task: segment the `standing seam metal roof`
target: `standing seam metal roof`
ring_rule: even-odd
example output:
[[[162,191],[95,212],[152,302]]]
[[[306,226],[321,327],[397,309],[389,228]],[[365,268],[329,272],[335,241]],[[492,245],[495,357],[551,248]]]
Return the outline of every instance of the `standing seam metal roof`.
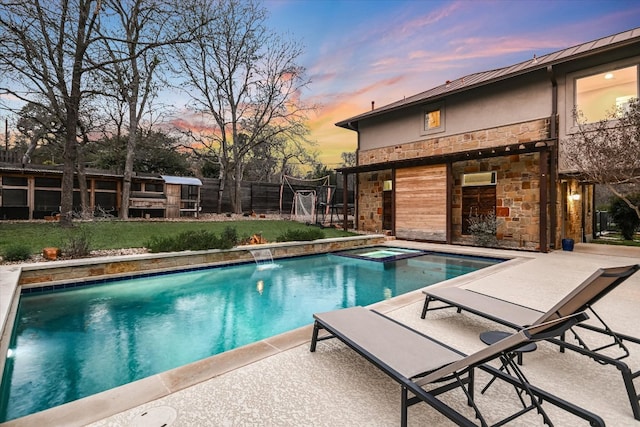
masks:
[[[339,122],[334,125],[351,129],[350,124],[366,118],[372,117],[437,98],[443,95],[457,93],[533,71],[544,69],[548,66],[577,59],[581,57],[592,55],[599,52],[639,41],[640,37],[640,27],[605,37],[538,57],[526,61],[502,68],[475,73],[450,81],[444,84],[398,101]]]

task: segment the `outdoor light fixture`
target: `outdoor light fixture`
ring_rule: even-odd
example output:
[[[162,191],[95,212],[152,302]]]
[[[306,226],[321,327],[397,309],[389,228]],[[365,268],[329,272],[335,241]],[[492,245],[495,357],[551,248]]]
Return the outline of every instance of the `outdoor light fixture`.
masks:
[[[579,193],[572,193],[571,196],[570,196],[572,200],[576,201],[580,200],[581,196]]]
[[[604,77],[604,78],[608,80],[608,79],[612,79],[614,77],[613,73],[606,73]]]

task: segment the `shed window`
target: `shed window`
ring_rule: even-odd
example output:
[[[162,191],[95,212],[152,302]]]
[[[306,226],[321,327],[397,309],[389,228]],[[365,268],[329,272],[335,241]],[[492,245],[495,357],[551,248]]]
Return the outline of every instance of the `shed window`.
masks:
[[[6,189],[6,188],[2,190],[2,198],[0,199],[3,207],[20,207],[27,206],[27,190],[17,189]]]
[[[61,188],[61,179],[57,178],[36,177],[35,180],[35,187],[57,188]]]
[[[2,184],[5,186],[21,186],[25,187],[28,185],[27,180],[27,178],[23,177],[4,176],[3,178],[2,176]]]
[[[164,184],[160,183],[159,184],[155,183],[145,183],[145,192],[153,192],[162,193],[164,190]]]

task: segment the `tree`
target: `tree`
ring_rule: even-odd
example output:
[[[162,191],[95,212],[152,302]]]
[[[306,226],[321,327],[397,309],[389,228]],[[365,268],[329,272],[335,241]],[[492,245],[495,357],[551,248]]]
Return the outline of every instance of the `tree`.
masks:
[[[77,161],[77,142],[81,102],[83,95],[83,77],[93,66],[87,58],[87,52],[91,44],[95,42],[95,35],[100,9],[100,0],[61,0],[57,1],[24,0],[17,2],[0,2],[0,73],[3,77],[0,83],[0,94],[9,94],[25,102],[38,104],[58,119],[64,128],[64,159],[61,204],[61,225],[70,225],[72,220],[74,174]]]
[[[218,207],[220,211],[221,195],[226,182],[232,184],[231,199],[235,213],[242,213],[241,198],[241,183],[245,166],[251,152],[261,145],[270,143],[274,138],[284,135],[290,138],[297,138],[303,131],[308,108],[300,100],[300,92],[308,83],[304,76],[305,70],[296,63],[303,50],[296,42],[285,40],[266,27],[267,11],[254,0],[192,0],[189,4],[184,3],[185,19],[198,20],[202,25],[192,43],[180,47],[175,53],[179,60],[179,74],[184,77],[183,84],[192,98],[192,109],[211,118],[214,124],[213,129],[201,151],[209,151],[219,164],[222,177]]]
[[[137,141],[133,165],[133,169],[138,172],[145,173],[175,175],[188,175],[190,171],[187,155],[177,150],[178,142],[176,138],[172,137],[161,131],[154,131],[146,132],[138,131]],[[127,146],[130,139],[127,135],[119,137],[114,136],[95,142],[92,146],[91,152],[88,156],[96,167],[104,169],[110,169],[120,173],[124,170],[127,159]]]
[[[563,141],[562,150],[567,162],[568,167],[580,173],[587,181],[605,186],[616,196],[625,202],[630,207],[640,219],[640,200],[634,199],[632,195],[640,193],[640,104],[636,98],[630,102],[625,108],[619,108],[608,113],[606,118],[594,123],[589,123],[580,110],[573,113],[578,125],[578,130]]]
[[[60,131],[62,127],[57,116],[52,116],[49,110],[39,104],[29,103],[19,111],[19,118],[16,126],[21,136],[26,138],[26,148],[22,157],[22,165],[30,163],[38,145],[47,145],[52,157],[63,153],[62,152],[60,141],[61,133]]]
[[[299,169],[299,165],[312,164],[316,163],[317,153],[309,150],[311,143],[301,138],[295,139],[289,139],[284,135],[277,135],[264,144],[256,145],[250,152],[246,160],[245,171],[243,178],[254,181],[281,183],[284,175],[300,175]]]
[[[342,167],[349,167],[356,166],[357,163],[356,154],[355,152],[342,152],[341,155],[342,163]]]
[[[633,240],[635,231],[637,230],[640,225],[640,219],[628,204],[628,203],[619,198],[614,198],[610,206],[612,219],[616,224],[625,240]],[[635,204],[640,204],[640,195],[630,196],[631,201]]]
[[[109,94],[125,108],[119,111],[128,112],[128,136],[123,174],[122,207],[128,207],[139,133],[139,125],[153,97],[157,94],[158,86],[157,72],[161,63],[161,49],[172,44],[178,44],[188,40],[188,19],[175,25],[168,25],[176,15],[171,3],[143,0],[103,0],[112,12],[114,24],[102,27],[100,31],[103,36],[101,39],[105,57],[105,65],[99,69],[108,90],[113,91]],[[128,219],[128,208],[120,209],[120,218]],[[117,121],[117,127],[120,132],[122,121]]]

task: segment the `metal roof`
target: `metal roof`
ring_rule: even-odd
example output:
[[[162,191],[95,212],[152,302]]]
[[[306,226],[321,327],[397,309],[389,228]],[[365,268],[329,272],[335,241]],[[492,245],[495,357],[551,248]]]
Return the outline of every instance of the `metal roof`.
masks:
[[[202,183],[200,179],[192,177],[183,177],[173,176],[161,175],[161,178],[168,184],[192,185],[198,186],[202,186]]]
[[[353,123],[363,119],[373,117],[404,108],[440,98],[447,95],[461,92],[531,72],[545,69],[549,66],[582,58],[640,41],[640,28],[635,28],[624,32],[602,38],[538,57],[534,56],[532,59],[502,68],[475,73],[445,83],[439,86],[381,107],[336,123],[335,125],[349,129],[354,129]]]

